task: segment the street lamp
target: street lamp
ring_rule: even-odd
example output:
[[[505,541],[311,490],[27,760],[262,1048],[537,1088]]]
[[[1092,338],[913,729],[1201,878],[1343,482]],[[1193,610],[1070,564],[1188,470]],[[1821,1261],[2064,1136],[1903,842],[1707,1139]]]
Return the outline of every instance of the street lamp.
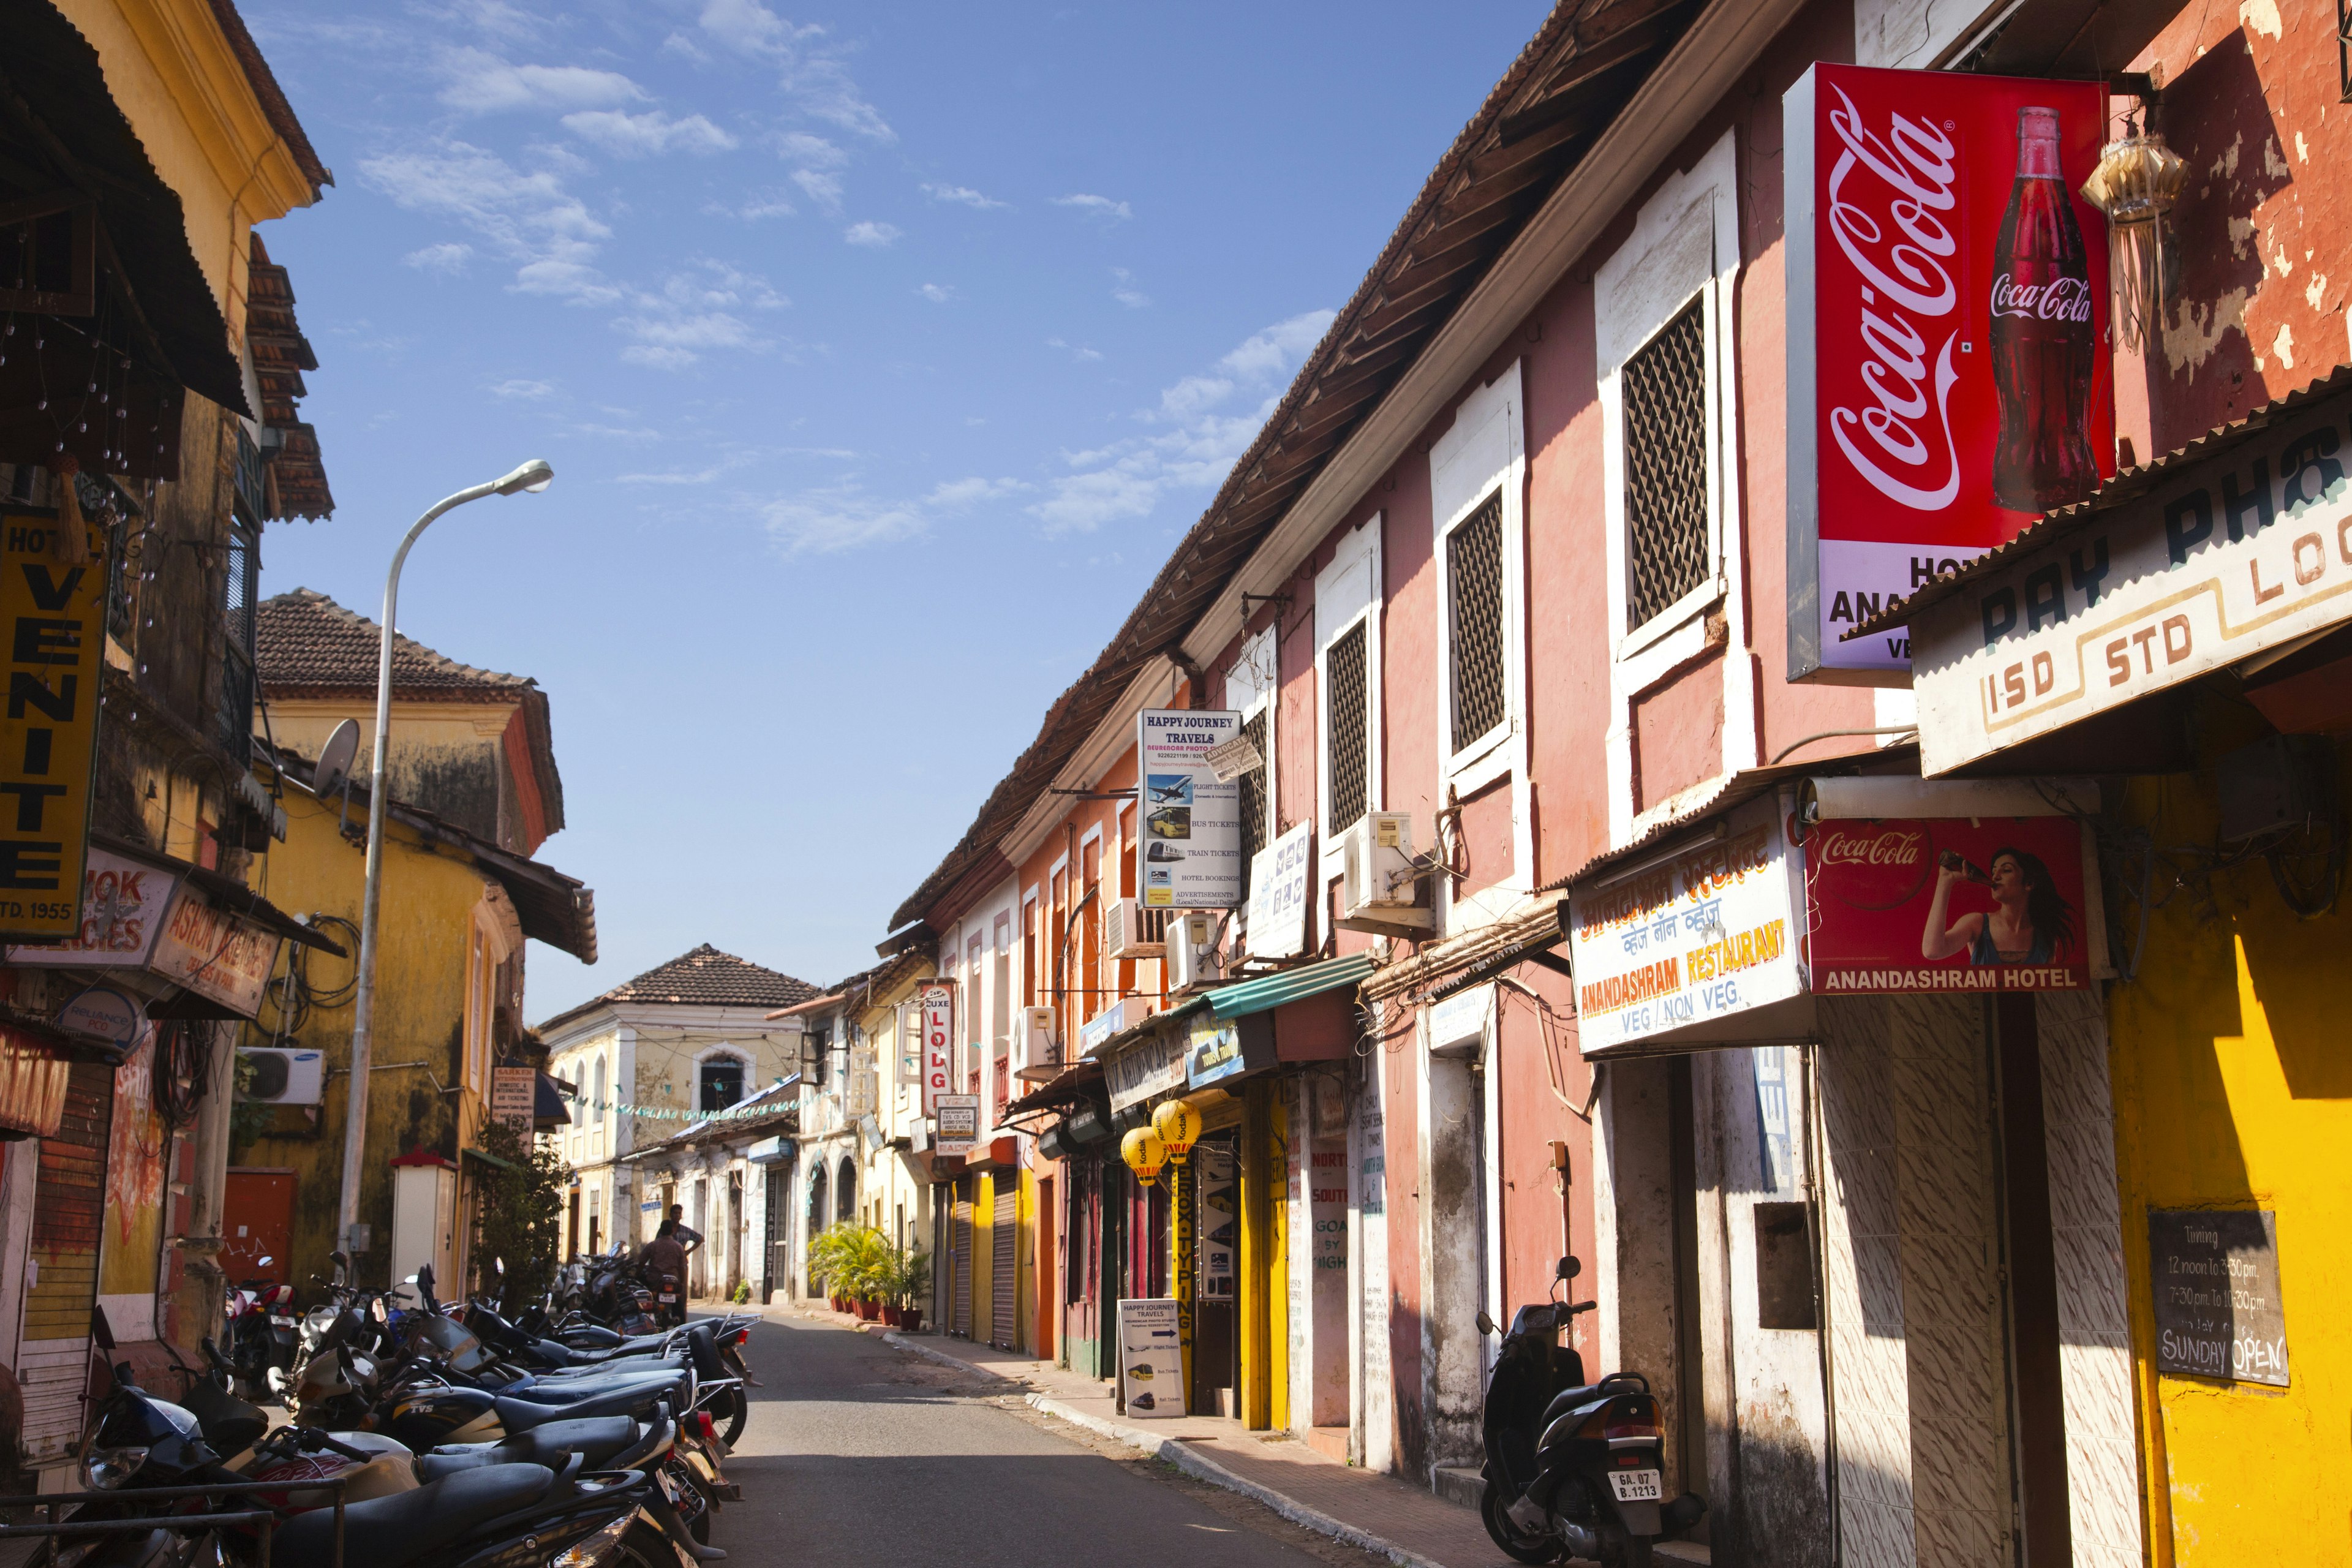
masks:
[[[363,1156],[369,1096],[375,960],[386,792],[386,766],[397,593],[404,560],[425,530],[438,518],[457,506],[489,496],[543,491],[552,480],[552,468],[542,459],[532,459],[499,479],[456,492],[426,510],[409,530],[393,558],[386,582],[383,609],[360,949],[358,962],[338,1232],[342,1247],[352,1253]]]

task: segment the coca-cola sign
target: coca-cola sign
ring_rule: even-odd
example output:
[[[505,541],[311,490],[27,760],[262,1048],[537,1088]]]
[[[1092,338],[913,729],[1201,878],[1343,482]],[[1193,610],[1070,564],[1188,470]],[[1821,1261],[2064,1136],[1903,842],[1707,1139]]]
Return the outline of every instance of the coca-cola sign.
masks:
[[[2071,989],[2088,985],[2098,913],[2086,899],[2081,826],[2067,816],[1999,818],[1832,820],[1813,825],[1803,844],[1811,984],[1814,993],[1845,994]]]
[[[1849,643],[1842,636],[1931,577],[2007,541],[2042,512],[2083,498],[2113,466],[2112,385],[2105,342],[2107,268],[2104,223],[2074,193],[2097,159],[2106,112],[2102,85],[1816,64],[1784,100],[1788,255],[1790,678],[1900,685],[1910,663],[1907,634],[1898,629]]]

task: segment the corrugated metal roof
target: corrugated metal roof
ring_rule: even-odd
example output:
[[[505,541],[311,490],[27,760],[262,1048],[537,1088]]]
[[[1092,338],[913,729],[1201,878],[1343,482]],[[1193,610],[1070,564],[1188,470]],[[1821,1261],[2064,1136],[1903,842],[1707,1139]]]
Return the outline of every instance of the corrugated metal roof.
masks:
[[[1361,952],[1281,972],[1209,992],[1206,1000],[1215,1017],[1221,1021],[1261,1012],[1341,987],[1354,987],[1373,973],[1377,966],[1370,952]]]

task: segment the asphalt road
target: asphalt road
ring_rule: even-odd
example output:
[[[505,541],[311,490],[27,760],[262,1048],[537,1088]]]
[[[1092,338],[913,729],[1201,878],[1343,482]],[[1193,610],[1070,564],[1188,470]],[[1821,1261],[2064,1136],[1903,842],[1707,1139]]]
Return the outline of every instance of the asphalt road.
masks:
[[[738,1564],[891,1565],[954,1562],[961,1568],[1092,1564],[1167,1558],[1244,1568],[1309,1568],[1376,1560],[1300,1530],[1262,1508],[1045,1417],[1004,1394],[1005,1384],[939,1366],[849,1330],[797,1319],[758,1324],[748,1343],[752,1372],[760,1379],[742,1440],[724,1468],[745,1494],[715,1520],[711,1538]]]

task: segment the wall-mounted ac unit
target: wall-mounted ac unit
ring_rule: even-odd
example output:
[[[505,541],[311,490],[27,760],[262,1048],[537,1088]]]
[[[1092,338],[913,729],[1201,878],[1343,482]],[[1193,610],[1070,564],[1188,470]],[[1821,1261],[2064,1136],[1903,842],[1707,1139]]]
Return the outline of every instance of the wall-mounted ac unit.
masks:
[[[1144,908],[1137,899],[1128,898],[1110,901],[1105,908],[1105,958],[1110,961],[1161,958],[1166,949],[1165,932],[1173,910]]]
[[[1434,917],[1421,890],[1425,884],[1413,861],[1410,813],[1371,811],[1341,836],[1343,879],[1340,912],[1337,923],[1346,929],[1388,934],[1412,935],[1433,930]]]
[[[1025,1067],[1058,1066],[1060,1062],[1059,1044],[1055,1036],[1055,1010],[1047,1006],[1033,1006],[1022,1009],[1021,1060]]]
[[[298,1105],[318,1105],[322,1100],[323,1060],[320,1051],[278,1047],[240,1048],[239,1057],[253,1066],[252,1082],[237,1096],[246,1102]]]
[[[1171,995],[1182,994],[1219,982],[1223,978],[1222,957],[1213,944],[1218,922],[1213,915],[1200,911],[1187,911],[1169,921],[1165,934],[1168,987]]]

